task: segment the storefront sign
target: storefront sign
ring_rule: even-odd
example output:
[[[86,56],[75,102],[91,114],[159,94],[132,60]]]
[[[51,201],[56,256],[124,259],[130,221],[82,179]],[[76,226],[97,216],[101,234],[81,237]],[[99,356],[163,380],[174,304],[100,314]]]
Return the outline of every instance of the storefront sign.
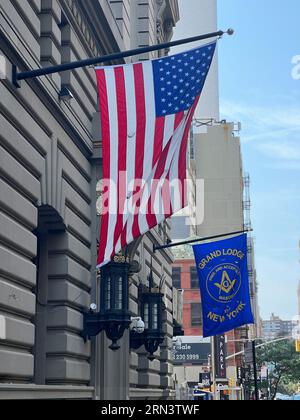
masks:
[[[179,365],[185,364],[206,365],[208,364],[208,356],[211,352],[211,347],[210,343],[184,343],[179,346],[174,344],[173,347],[173,360],[174,364]]]
[[[216,378],[222,379],[226,379],[227,375],[226,374],[226,360],[227,352],[225,335],[223,335],[215,337],[214,342],[215,356],[215,360]]]

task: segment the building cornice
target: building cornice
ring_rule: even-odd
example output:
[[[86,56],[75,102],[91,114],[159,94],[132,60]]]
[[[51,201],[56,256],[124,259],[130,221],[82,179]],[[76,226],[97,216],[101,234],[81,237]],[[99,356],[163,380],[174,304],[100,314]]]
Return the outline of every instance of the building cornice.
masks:
[[[171,14],[174,25],[175,27],[176,23],[180,20],[180,16],[179,9],[178,0],[166,0],[167,5],[167,9],[169,9],[171,13],[169,14]]]

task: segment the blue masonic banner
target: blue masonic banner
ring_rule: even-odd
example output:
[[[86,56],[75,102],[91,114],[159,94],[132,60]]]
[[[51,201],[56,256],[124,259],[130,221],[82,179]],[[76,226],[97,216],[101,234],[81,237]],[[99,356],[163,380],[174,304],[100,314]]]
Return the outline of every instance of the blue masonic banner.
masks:
[[[193,246],[198,271],[202,301],[203,315],[203,336],[207,337],[219,335],[244,325],[254,323],[251,306],[248,274],[247,255],[247,235],[245,234],[234,238],[207,244],[197,245]]]

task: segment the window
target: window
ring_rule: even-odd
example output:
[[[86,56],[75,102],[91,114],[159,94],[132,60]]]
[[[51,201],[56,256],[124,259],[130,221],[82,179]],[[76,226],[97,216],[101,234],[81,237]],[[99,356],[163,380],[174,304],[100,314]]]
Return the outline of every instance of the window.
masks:
[[[190,267],[190,273],[191,285],[191,289],[199,289],[199,280],[197,271],[196,267]]]
[[[191,326],[202,326],[202,304],[200,303],[192,303],[191,306]]]
[[[194,137],[193,128],[191,128],[190,133],[190,159],[195,159],[194,141]]]
[[[181,268],[179,267],[173,267],[172,272],[172,279],[173,287],[177,289],[181,289]]]

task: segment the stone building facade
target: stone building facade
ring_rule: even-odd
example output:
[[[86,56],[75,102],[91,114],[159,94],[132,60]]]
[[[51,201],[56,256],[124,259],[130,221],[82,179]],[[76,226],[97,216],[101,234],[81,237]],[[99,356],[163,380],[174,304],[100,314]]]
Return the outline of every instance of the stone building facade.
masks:
[[[153,270],[156,283],[165,275],[164,298],[165,303],[164,324],[166,338],[153,363],[148,360],[144,351],[130,353],[128,331],[121,342],[121,351],[114,353],[108,349],[108,342],[103,334],[96,339],[86,343],[81,337],[83,312],[98,299],[99,287],[95,267],[99,226],[96,215],[96,185],[101,176],[101,135],[96,83],[93,67],[23,81],[18,89],[12,83],[12,63],[23,71],[111,53],[170,40],[172,36],[172,30],[179,18],[177,0],[127,0],[119,1],[97,0],[0,0],[0,55],[5,57],[5,77],[0,83],[0,315],[5,321],[5,333],[0,336],[0,398],[80,398],[97,399],[174,398],[171,353],[173,329],[173,318],[171,270],[172,255],[168,252],[158,252],[153,258]],[[130,309],[138,315],[138,283],[146,281],[150,270],[153,243],[162,244],[168,237],[169,227],[167,223],[148,234],[132,247],[132,258],[140,263],[141,271],[133,280],[130,287]],[[63,100],[59,93],[66,87],[74,98],[68,101]],[[134,59],[147,59],[145,55]]]

